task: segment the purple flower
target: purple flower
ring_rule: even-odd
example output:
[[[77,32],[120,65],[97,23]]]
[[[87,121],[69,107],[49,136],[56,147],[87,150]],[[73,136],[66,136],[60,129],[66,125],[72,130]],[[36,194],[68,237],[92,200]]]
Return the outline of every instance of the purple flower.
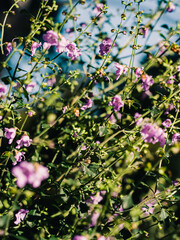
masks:
[[[111,114],[109,117],[109,113],[106,117],[109,119],[110,123],[115,124],[117,121],[114,115],[115,114]],[[121,113],[117,113],[116,115],[118,119],[121,119]]]
[[[103,198],[100,193],[99,191],[96,195],[93,195],[89,197],[91,198],[87,200],[86,203],[88,203],[96,205],[103,200]]]
[[[71,42],[73,43],[68,43],[66,47],[67,56],[71,58],[71,60],[76,60],[78,56],[79,57],[81,55],[81,51],[77,48],[75,43]]]
[[[141,85],[144,91],[148,91],[151,85],[152,86],[154,82],[155,81],[151,78],[153,77],[146,74],[142,74],[144,75],[141,75],[142,85]]]
[[[169,114],[169,111],[173,110],[175,107],[173,103],[171,103],[168,108],[167,108],[165,113],[163,114],[167,114],[165,115]]]
[[[100,4],[97,4],[93,11],[96,15],[96,16],[100,14],[104,8],[104,5],[102,3],[98,3]],[[101,9],[102,9],[102,10],[101,11]]]
[[[145,142],[148,142],[154,144],[158,142],[159,142],[161,147],[163,147],[164,146],[166,141],[165,134],[164,130],[156,125],[157,124],[154,124],[148,123],[144,125],[141,130],[142,140],[143,138]]]
[[[36,85],[37,85],[35,81],[32,81],[32,82],[26,85],[26,90],[27,92],[31,92]]]
[[[16,135],[16,129],[14,128],[5,128],[5,137],[10,140],[8,142],[10,145],[13,141]]]
[[[177,67],[177,71],[180,72],[180,65],[178,66]]]
[[[0,83],[0,97],[4,96],[2,95],[6,93],[7,89],[6,85]]]
[[[8,43],[7,44],[6,48],[7,52],[6,56],[10,54],[13,49],[13,47],[17,46],[16,45],[16,42],[12,42],[14,43],[10,42]]]
[[[46,32],[47,33],[43,35],[43,37],[44,41],[48,43],[49,44],[51,45],[49,46],[57,45],[58,43],[58,34],[52,30],[50,30]]]
[[[56,78],[54,77],[52,78],[48,78],[47,81],[47,85],[49,86],[53,86],[56,82]]]
[[[97,224],[97,220],[98,220],[100,214],[99,213],[95,211],[95,213],[94,211],[91,218],[91,222],[90,227],[92,227],[96,225]]]
[[[56,50],[58,53],[62,53],[62,52],[66,51],[66,47],[69,43],[69,40],[66,40],[62,35],[61,37],[61,41],[58,41],[56,48]]]
[[[179,133],[175,133],[174,135],[173,133],[172,140],[172,144],[177,143],[179,140],[180,142],[180,134]]]
[[[153,201],[149,201],[146,205],[146,207],[142,207],[141,209],[144,213],[145,216],[147,216],[151,214],[153,214],[154,210],[154,205],[156,202],[154,199]]]
[[[144,39],[147,35],[149,30],[149,28],[148,27],[142,26],[139,30],[139,31],[143,36]]]
[[[25,153],[25,152],[16,151],[16,153],[15,157],[16,161],[11,164],[16,165],[17,163],[22,161],[22,159],[25,160],[25,155],[24,157]]]
[[[113,101],[109,102],[109,106],[113,106],[114,107],[114,111],[119,111],[120,109],[120,108],[124,106],[124,102],[122,100],[120,96],[116,95],[115,95],[112,100]]]
[[[12,172],[12,173],[17,179],[17,183],[16,181],[17,186],[21,188],[25,187],[26,184],[30,184],[35,188],[39,187],[41,184],[41,182],[49,177],[48,169],[45,167],[37,163],[33,164],[26,161],[22,161],[18,166],[13,167]]]
[[[138,68],[140,67],[136,68],[135,73],[136,78],[134,82],[137,82],[138,78],[144,73],[144,69],[142,68]]]
[[[81,107],[81,110],[86,110],[87,108],[91,108],[93,103],[93,101],[92,100],[88,98],[87,100],[86,98],[86,104]]]
[[[175,5],[171,2],[169,2],[168,5],[167,12],[171,12],[175,10]]]
[[[41,46],[41,43],[33,42],[31,48],[31,55],[32,57],[35,53],[37,48]]]
[[[72,239],[75,240],[89,240],[84,236],[77,235]]]
[[[174,76],[170,76],[167,82],[167,84],[173,84],[174,83],[175,75]]]
[[[16,143],[19,144],[15,147],[18,149],[19,149],[24,146],[27,147],[29,147],[32,141],[32,139],[30,139],[28,135],[23,135],[20,140],[17,140]]]
[[[166,119],[162,124],[164,127],[169,128],[171,124],[171,120],[170,119]]]
[[[112,44],[112,40],[109,38],[107,38],[103,40],[99,47],[100,47],[100,48],[99,52],[102,57],[103,55],[108,53],[110,51]]]
[[[19,212],[15,214],[16,218],[16,221],[14,221],[14,224],[18,225],[20,222],[24,220],[26,216],[29,211],[30,210],[21,209],[18,211]]]
[[[141,114],[137,113],[135,113],[134,118],[139,120],[136,121],[136,124],[137,126],[141,124],[143,120],[143,118],[141,118]]]
[[[122,65],[118,63],[115,63],[115,67],[117,68],[115,75],[116,73],[116,80],[118,80],[121,75],[126,73],[128,70],[127,66],[126,65]]]

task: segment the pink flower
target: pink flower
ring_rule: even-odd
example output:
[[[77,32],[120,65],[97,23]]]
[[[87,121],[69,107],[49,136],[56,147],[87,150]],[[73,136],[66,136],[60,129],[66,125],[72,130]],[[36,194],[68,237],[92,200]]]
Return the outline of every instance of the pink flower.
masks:
[[[25,187],[26,184],[30,184],[35,188],[39,187],[41,184],[41,182],[49,177],[48,169],[45,167],[37,163],[33,164],[26,161],[22,161],[18,166],[13,167],[12,172],[12,173],[17,179],[17,183],[16,181],[17,186],[21,188]]]
[[[56,48],[56,50],[58,53],[62,53],[62,52],[66,51],[66,47],[69,43],[69,40],[66,40],[62,35],[61,37],[61,41],[58,41]]]
[[[0,97],[4,96],[2,95],[5,94],[7,92],[7,88],[6,85],[0,83]]]
[[[155,81],[151,78],[153,77],[146,74],[142,74],[144,75],[141,75],[141,79],[142,83],[141,87],[142,87],[144,91],[148,91],[151,85],[152,86],[154,82]]]
[[[177,71],[180,72],[180,65],[178,66],[177,67]]]
[[[31,92],[36,85],[37,85],[36,82],[32,81],[32,82],[26,85],[26,90],[27,92]]]
[[[98,3],[100,4],[97,4],[93,11],[96,15],[96,16],[100,14],[104,8],[104,5],[102,3]],[[101,11],[101,9],[102,9],[102,10]]]
[[[51,44],[46,42],[43,43],[43,47],[46,51],[47,50],[51,47]]]
[[[100,214],[99,213],[95,211],[95,213],[94,211],[91,218],[91,222],[90,227],[92,227],[96,225],[97,224],[97,220],[98,220]]]
[[[10,145],[13,141],[16,135],[16,129],[14,128],[5,128],[5,137],[10,140],[8,142]]]
[[[107,38],[103,40],[99,47],[100,47],[100,48],[99,52],[102,57],[103,55],[108,53],[110,51],[112,44],[112,40],[109,38]]]
[[[110,123],[115,124],[117,121],[114,115],[115,114],[111,114],[109,117],[109,113],[106,117],[109,119]],[[121,113],[117,112],[119,113],[116,113],[117,119],[121,119]]]
[[[24,146],[27,147],[29,147],[32,141],[32,139],[30,139],[28,135],[23,135],[20,140],[17,140],[16,143],[19,144],[15,147],[18,149],[19,149]]]
[[[33,42],[31,48],[31,55],[32,57],[35,53],[37,48],[41,46],[41,43]]]
[[[58,34],[52,30],[50,30],[46,32],[47,33],[43,35],[43,37],[44,41],[48,43],[49,44],[51,45],[49,46],[57,45],[58,43]]]
[[[14,221],[14,224],[18,225],[20,222],[24,220],[26,216],[29,211],[30,210],[21,209],[18,211],[19,212],[15,214],[16,218],[16,221]]]
[[[103,200],[103,198],[100,193],[99,191],[96,195],[93,195],[89,197],[91,198],[87,200],[86,203],[88,203],[96,205]]]
[[[154,144],[158,142],[159,142],[161,147],[163,147],[164,146],[166,141],[165,134],[164,130],[156,125],[157,124],[154,124],[148,123],[144,125],[141,130],[142,140],[143,138],[145,142],[148,142]]]
[[[56,78],[54,77],[52,78],[48,78],[47,81],[47,85],[49,86],[53,86],[56,82]]]
[[[139,31],[143,36],[144,39],[147,35],[149,30],[149,28],[148,27],[142,26],[139,30]]]
[[[136,78],[134,82],[137,82],[138,78],[143,74],[144,70],[143,68],[138,68],[140,67],[136,68],[135,73]]]
[[[24,157],[25,153],[25,152],[16,151],[16,153],[15,157],[16,161],[11,164],[16,165],[17,163],[22,161],[22,159],[25,160],[25,155]]]
[[[114,111],[119,111],[121,107],[122,108],[124,106],[124,102],[122,100],[120,96],[116,95],[115,95],[112,100],[113,101],[109,102],[109,106],[113,106],[114,107]]]
[[[84,236],[77,235],[72,239],[75,240],[89,240]]]
[[[169,2],[168,5],[167,12],[171,12],[175,10],[175,5],[171,2]]]
[[[6,56],[10,54],[13,49],[13,47],[17,46],[16,45],[16,42],[12,42],[14,43],[10,42],[8,43],[7,44],[6,48],[7,52]]]
[[[94,102],[90,99],[86,99],[86,104],[81,107],[81,110],[86,110],[87,108],[91,108],[93,103]]]
[[[179,140],[180,142],[180,134],[179,133],[175,133],[174,135],[173,133],[172,140],[172,144],[177,143]]]
[[[118,63],[115,63],[115,68],[116,66],[117,70],[115,74],[116,74],[116,80],[118,80],[121,75],[124,74],[128,71],[128,69],[126,65],[122,65]]]
[[[137,113],[135,113],[134,118],[139,120],[136,121],[136,124],[137,126],[141,124],[143,120],[143,118],[141,118],[141,114]]]
[[[166,119],[162,124],[164,127],[169,128],[171,124],[171,120],[170,119]]]
[[[75,43],[72,42],[72,43],[67,44],[66,48],[67,56],[71,58],[71,60],[76,60],[78,56],[79,57],[81,55],[81,51],[77,48]]]

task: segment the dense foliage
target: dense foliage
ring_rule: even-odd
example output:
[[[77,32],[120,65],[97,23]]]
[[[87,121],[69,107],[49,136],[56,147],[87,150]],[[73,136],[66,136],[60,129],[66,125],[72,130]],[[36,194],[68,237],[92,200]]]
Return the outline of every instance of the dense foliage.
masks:
[[[0,93],[0,140],[1,148],[0,175],[0,236],[4,239],[18,239],[22,240],[35,239],[111,240],[120,239],[180,239],[179,205],[180,197],[179,167],[180,133],[180,63],[179,58],[180,50],[179,41],[180,25],[174,21],[171,27],[164,21],[159,27],[158,22],[179,10],[180,6],[178,1],[156,0],[156,8],[148,10],[146,4],[149,0],[126,0],[121,2],[116,12],[111,13],[106,1],[90,1],[82,0],[72,3],[71,0],[60,9],[55,1],[43,0],[35,16],[30,13],[25,13],[31,23],[31,29],[27,37],[17,36],[10,42],[4,42],[4,36],[7,28],[12,27],[8,23],[9,16],[16,14],[16,10],[25,3],[25,0],[14,0],[14,4],[4,14],[4,20],[1,24],[0,46],[2,55]],[[53,13],[61,11],[62,20],[55,21]],[[112,20],[116,16],[119,22]],[[87,18],[82,21],[81,15]]]

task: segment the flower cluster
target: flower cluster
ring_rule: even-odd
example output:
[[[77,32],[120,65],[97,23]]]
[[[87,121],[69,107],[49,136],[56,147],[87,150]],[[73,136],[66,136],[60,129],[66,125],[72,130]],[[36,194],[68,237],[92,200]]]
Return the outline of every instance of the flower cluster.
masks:
[[[143,138],[145,142],[148,142],[154,144],[158,142],[159,142],[161,147],[163,147],[165,145],[166,139],[164,130],[158,126],[157,125],[156,123],[152,124],[153,123],[148,123],[144,124],[141,130],[142,140]]]
[[[26,186],[26,184],[30,184],[35,188],[39,187],[41,184],[41,182],[49,177],[48,169],[45,167],[37,163],[33,164],[29,162],[25,161],[24,161],[19,164],[19,165],[12,168],[12,174],[17,178],[17,182],[16,182],[18,187],[22,188]]]
[[[67,56],[71,58],[71,60],[75,60],[81,55],[81,51],[77,48],[75,43],[73,41],[72,43],[70,42],[61,35],[60,36],[60,40],[59,42],[59,37],[57,33],[52,30],[48,30],[43,36],[43,40],[45,41],[43,45],[44,50],[45,49],[49,49],[52,46],[56,46],[56,51],[59,53],[67,52]]]
[[[112,44],[112,40],[109,38],[107,38],[103,40],[99,47],[100,47],[100,48],[99,52],[101,56],[103,56],[109,52],[111,48]]]
[[[124,103],[119,95],[115,95],[112,100],[112,101],[109,102],[109,106],[113,106],[114,107],[114,111],[119,111],[121,107],[122,108],[124,105]]]

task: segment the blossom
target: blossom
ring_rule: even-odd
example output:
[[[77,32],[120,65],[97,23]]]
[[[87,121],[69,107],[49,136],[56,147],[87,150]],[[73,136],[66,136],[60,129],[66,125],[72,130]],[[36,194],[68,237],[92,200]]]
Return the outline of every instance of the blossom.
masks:
[[[162,124],[164,127],[169,128],[171,124],[171,120],[170,119],[166,119]]]
[[[108,53],[110,51],[112,44],[112,40],[109,38],[107,38],[103,40],[99,47],[100,47],[100,48],[99,52],[102,57],[103,55]]]
[[[172,144],[177,143],[180,139],[180,134],[178,133],[174,133],[172,137]]]
[[[152,86],[154,82],[155,81],[151,78],[153,77],[146,74],[142,74],[144,75],[141,75],[141,79],[142,83],[141,87],[142,87],[144,91],[148,91],[150,86]]]
[[[7,52],[6,56],[10,54],[13,49],[13,47],[17,46],[16,45],[16,42],[12,42],[14,43],[10,42],[8,43],[7,44],[6,48]]]
[[[164,130],[156,125],[154,122],[154,124],[148,123],[144,125],[141,130],[142,140],[143,138],[145,142],[148,142],[154,144],[158,142],[159,142],[161,147],[163,147],[164,146],[166,141],[165,134]]]
[[[13,141],[16,135],[16,128],[5,128],[5,137],[10,140],[8,142],[10,145]]]
[[[103,200],[103,198],[100,193],[99,191],[96,195],[94,195],[90,196],[90,199],[89,199],[85,202],[96,205]]]
[[[57,45],[58,43],[58,34],[52,30],[50,30],[46,32],[47,33],[43,35],[43,37],[44,41],[48,43],[49,44],[51,45],[49,46]]]
[[[25,152],[16,151],[16,153],[15,157],[16,161],[11,164],[16,165],[17,163],[22,161],[22,159],[25,160],[25,155],[24,157],[25,153]]]
[[[32,82],[26,85],[26,90],[27,92],[31,92],[36,85],[37,85],[35,81],[32,81]]]
[[[37,48],[41,46],[41,43],[33,42],[31,48],[31,55],[32,57],[35,53]]]
[[[112,101],[109,102],[109,106],[113,106],[114,107],[114,111],[119,111],[121,107],[125,106],[124,105],[124,102],[122,100],[120,96],[116,95],[115,95],[112,100]]]
[[[98,3],[100,4],[97,4],[93,11],[96,15],[96,16],[100,14],[104,8],[104,5],[102,3]]]
[[[141,118],[141,113],[140,115],[137,111],[137,113],[135,113],[134,118],[139,120],[136,121],[136,124],[137,126],[140,125],[143,120],[143,118]]]
[[[100,214],[99,213],[95,211],[95,213],[94,211],[91,218],[91,222],[90,227],[92,227],[96,225],[97,224],[97,220],[98,220]]]
[[[121,75],[126,73],[128,70],[127,66],[126,65],[122,65],[118,63],[115,63],[115,67],[117,68],[115,75],[116,73],[116,80],[118,80]]]
[[[174,76],[170,76],[167,82],[167,84],[173,84],[174,83],[175,75]]]
[[[93,103],[93,101],[91,99],[87,98],[86,100],[86,104],[84,104],[81,108],[81,110],[86,110],[87,108],[91,108]]]
[[[177,71],[180,72],[180,65],[178,66],[177,67]]]
[[[75,43],[71,42],[73,43],[68,43],[66,46],[66,48],[67,56],[71,58],[71,60],[76,60],[78,56],[79,57],[81,55],[81,51],[77,48]]]
[[[24,220],[26,216],[29,211],[30,210],[21,209],[18,211],[19,212],[15,214],[16,218],[16,221],[14,221],[14,224],[18,225],[20,222]]]
[[[173,103],[172,102],[166,110],[164,114],[167,114],[165,115],[169,114],[169,111],[173,110],[175,107]]]
[[[56,82],[56,78],[54,77],[50,78],[48,78],[47,81],[47,85],[49,86],[53,86]]]
[[[116,118],[115,118],[114,114],[109,115],[109,114],[106,116],[110,122],[111,123],[113,124],[117,122]],[[121,113],[118,112],[116,115],[118,119],[121,119]]]
[[[12,168],[12,173],[17,179],[17,183],[16,181],[17,186],[21,188],[25,187],[26,184],[30,184],[35,188],[39,187],[41,184],[41,182],[49,177],[48,169],[45,167],[37,163],[33,164],[29,162],[25,161],[19,163],[19,165]]]
[[[75,240],[88,240],[85,236],[77,235],[72,239]]]
[[[29,147],[32,141],[32,139],[30,139],[28,135],[23,135],[20,140],[17,140],[16,143],[19,144],[15,147],[18,149],[19,149],[24,146],[27,147]]]
[[[136,68],[135,73],[136,78],[134,82],[137,82],[138,78],[143,74],[144,70],[143,68],[138,68],[140,67]]]
[[[143,36],[144,39],[147,35],[149,30],[149,28],[148,27],[142,26],[139,30],[139,31]]]
[[[66,40],[62,35],[61,37],[61,41],[58,41],[56,48],[56,50],[58,53],[62,53],[62,52],[66,51],[66,47],[69,43],[69,40]]]
[[[0,83],[0,97],[4,96],[2,95],[5,94],[7,92],[7,88],[6,85]]]
[[[146,207],[142,207],[141,209],[144,213],[145,216],[148,216],[149,214],[153,214],[154,210],[154,206],[156,202],[156,200],[151,200],[153,201],[149,201],[146,205]]]
[[[168,3],[167,12],[171,12],[175,10],[175,5],[171,2]]]

